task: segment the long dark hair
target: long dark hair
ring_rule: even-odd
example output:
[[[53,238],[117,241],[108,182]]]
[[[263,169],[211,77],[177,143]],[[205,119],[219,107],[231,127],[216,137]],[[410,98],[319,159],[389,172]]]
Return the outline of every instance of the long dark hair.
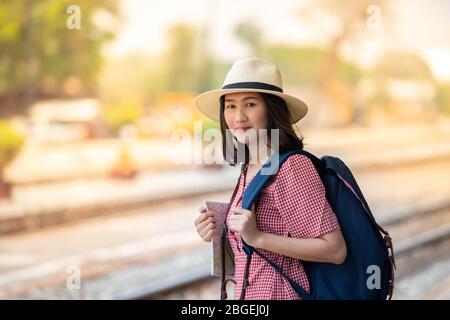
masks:
[[[291,115],[285,102],[282,98],[271,94],[261,93],[260,94],[266,105],[268,119],[267,126],[267,145],[270,146],[271,129],[279,129],[279,153],[296,149],[303,149],[303,138],[300,133],[300,138],[295,132],[293,127]],[[224,117],[225,95],[220,97],[220,127],[222,138],[222,151],[226,162],[232,166],[234,166],[239,163],[243,163],[247,164],[250,162],[248,146],[237,141],[236,142],[237,148],[234,144],[226,143],[228,141],[232,141],[233,137],[227,125]],[[238,159],[238,155],[244,155],[239,157],[242,159]]]

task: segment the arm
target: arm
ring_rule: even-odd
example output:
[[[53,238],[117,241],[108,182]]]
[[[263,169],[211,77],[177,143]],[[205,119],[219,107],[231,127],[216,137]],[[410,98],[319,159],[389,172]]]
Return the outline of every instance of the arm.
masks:
[[[268,233],[260,232],[253,243],[254,247],[263,249],[300,260],[341,264],[345,261],[347,251],[344,239],[340,230],[335,230],[335,231],[328,233],[316,238],[304,239],[286,237]]]
[[[253,205],[252,211],[236,208],[231,218],[231,229],[240,233],[245,241],[250,245],[280,254],[302,260],[340,264],[344,262],[347,254],[347,249],[335,215],[326,199],[324,186],[312,162],[303,155],[293,155],[281,166],[273,190],[274,194],[273,201],[289,231],[290,237],[285,237],[273,234],[263,233],[257,229]],[[291,195],[302,195],[300,198]]]
[[[344,239],[340,230],[336,230],[322,235],[316,238],[296,238],[286,237],[259,231],[256,225],[256,220],[253,206],[252,211],[239,208],[232,209],[232,215],[230,221],[230,229],[240,233],[246,243],[254,247],[263,249],[300,260],[340,264],[344,262],[346,257],[347,251]]]

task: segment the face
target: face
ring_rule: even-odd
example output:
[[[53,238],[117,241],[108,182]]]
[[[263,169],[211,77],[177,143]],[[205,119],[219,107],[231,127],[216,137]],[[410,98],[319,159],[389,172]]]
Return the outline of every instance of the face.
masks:
[[[240,92],[225,95],[224,114],[225,121],[233,135],[239,142],[247,144],[258,136],[259,129],[267,129],[267,114],[265,102],[259,93],[251,92]]]

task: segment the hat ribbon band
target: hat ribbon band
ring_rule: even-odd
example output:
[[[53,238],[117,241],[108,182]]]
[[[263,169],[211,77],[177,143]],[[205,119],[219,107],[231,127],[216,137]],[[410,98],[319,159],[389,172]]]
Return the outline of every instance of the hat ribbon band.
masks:
[[[265,83],[259,82],[236,82],[238,83],[234,83],[228,84],[222,87],[222,89],[257,89],[268,90],[272,91],[283,92],[284,91],[280,88],[276,86]]]

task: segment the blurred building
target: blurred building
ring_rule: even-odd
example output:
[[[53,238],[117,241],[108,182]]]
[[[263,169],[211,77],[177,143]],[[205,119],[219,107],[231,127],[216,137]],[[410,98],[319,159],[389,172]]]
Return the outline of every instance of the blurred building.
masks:
[[[391,108],[394,115],[397,119],[416,120],[424,117],[428,118],[433,116],[437,111],[437,107],[435,103],[436,94],[435,89],[431,80],[419,79],[390,79],[387,83],[387,91],[392,99]]]
[[[100,111],[101,107],[99,101],[95,99],[81,99],[79,100],[57,100],[41,101],[31,106],[29,114],[29,137],[34,140],[51,142],[72,141],[83,140],[97,138],[104,136],[106,131],[104,123],[100,120]]]
[[[166,92],[160,96],[152,107],[147,108],[147,115],[138,120],[137,124],[139,136],[144,137],[148,136],[160,138],[170,138],[174,130],[179,129],[186,129],[193,133],[194,127],[194,121],[206,119],[193,105],[193,101],[196,95],[194,92]]]
[[[376,118],[390,119],[394,121],[413,121],[427,119],[431,119],[437,115],[436,94],[436,89],[433,83],[430,79],[404,79],[392,77],[387,77],[378,83],[374,78],[364,77],[358,84],[357,90],[360,98],[364,101],[366,116],[372,119]]]

